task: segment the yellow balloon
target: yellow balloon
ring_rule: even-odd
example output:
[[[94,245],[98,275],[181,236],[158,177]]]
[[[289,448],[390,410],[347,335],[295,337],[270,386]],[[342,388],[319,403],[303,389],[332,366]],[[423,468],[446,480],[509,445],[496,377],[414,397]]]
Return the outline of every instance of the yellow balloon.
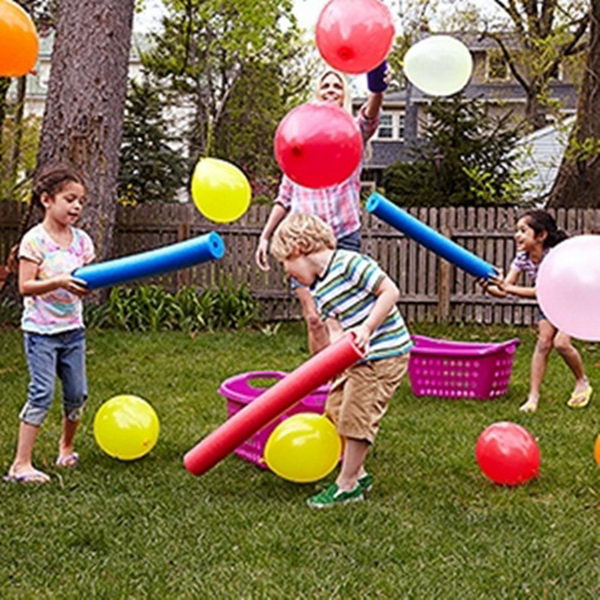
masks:
[[[156,413],[150,404],[141,398],[131,395],[119,395],[108,400],[100,407],[95,416],[93,426],[94,437],[100,448],[110,456],[123,460],[134,460],[147,454],[156,444],[159,433],[159,421]]]
[[[200,212],[209,219],[216,222],[231,222],[242,216],[249,207],[251,196],[251,187],[244,173],[233,164],[223,160],[211,158],[201,158],[196,166],[192,178],[192,195],[194,203]]]
[[[445,96],[453,94],[461,90],[468,82],[471,76],[473,68],[473,59],[467,47],[460,41],[450,36],[444,35],[434,35],[412,45],[404,56],[404,73],[410,82],[425,93],[436,96]]]
[[[600,466],[600,435],[597,436],[595,443],[594,450],[594,454],[595,460],[598,466]]]
[[[313,413],[298,413],[284,420],[273,430],[266,443],[264,453],[265,462],[271,470],[284,479],[300,483],[316,481],[328,475],[335,467],[339,461],[342,448],[342,442],[333,424],[326,416]]]

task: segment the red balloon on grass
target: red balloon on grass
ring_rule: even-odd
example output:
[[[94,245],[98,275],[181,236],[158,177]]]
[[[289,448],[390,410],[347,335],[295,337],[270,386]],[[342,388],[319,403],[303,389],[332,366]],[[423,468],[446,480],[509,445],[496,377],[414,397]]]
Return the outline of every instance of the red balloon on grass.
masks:
[[[333,67],[343,72],[355,74],[367,72],[375,68],[387,57],[393,43],[395,33],[390,10],[379,0],[331,0],[321,11],[316,26],[316,44],[323,59]]]
[[[324,103],[306,103],[291,110],[282,120],[276,130],[274,144],[275,157],[280,167],[286,175],[296,183],[309,188],[320,188],[332,186],[345,180],[355,171],[359,164],[363,153],[363,145],[360,132],[351,116],[344,110],[336,105]]]
[[[540,453],[538,445],[535,439],[528,430],[517,424],[510,422],[498,422],[487,427],[480,435],[476,444],[475,453],[477,462],[483,474],[495,483],[513,486],[523,484],[538,476],[540,464]]]

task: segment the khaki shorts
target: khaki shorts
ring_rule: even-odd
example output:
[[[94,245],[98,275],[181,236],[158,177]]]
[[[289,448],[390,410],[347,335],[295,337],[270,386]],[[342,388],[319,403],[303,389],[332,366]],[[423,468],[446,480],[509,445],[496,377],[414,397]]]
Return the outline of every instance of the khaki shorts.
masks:
[[[349,369],[333,383],[325,405],[325,412],[335,424],[338,432],[341,436],[366,441],[373,444],[381,421],[386,412],[391,398],[408,369],[409,353],[403,355],[357,364]]]

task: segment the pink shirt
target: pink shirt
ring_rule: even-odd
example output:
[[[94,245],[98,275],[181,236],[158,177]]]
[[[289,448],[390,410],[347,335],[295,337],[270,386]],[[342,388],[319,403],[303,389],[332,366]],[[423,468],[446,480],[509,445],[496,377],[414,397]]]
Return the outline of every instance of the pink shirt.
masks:
[[[331,226],[338,240],[360,229],[360,174],[362,167],[362,162],[346,180],[333,186],[318,189],[305,187],[295,183],[283,174],[278,194],[275,202],[284,207],[287,211],[314,214],[318,216]],[[365,143],[371,138],[379,126],[379,117],[372,119],[365,118],[362,107],[355,120]]]
[[[72,273],[75,269],[93,261],[95,256],[93,243],[88,235],[80,229],[71,226],[72,238],[71,244],[66,248],[61,247],[48,233],[41,223],[28,231],[21,240],[18,256],[32,261],[39,265],[37,279],[42,280],[59,275]],[[83,327],[82,304],[80,297],[64,289],[60,288],[44,294],[24,297],[24,308],[21,324],[23,331],[41,334],[51,335]]]

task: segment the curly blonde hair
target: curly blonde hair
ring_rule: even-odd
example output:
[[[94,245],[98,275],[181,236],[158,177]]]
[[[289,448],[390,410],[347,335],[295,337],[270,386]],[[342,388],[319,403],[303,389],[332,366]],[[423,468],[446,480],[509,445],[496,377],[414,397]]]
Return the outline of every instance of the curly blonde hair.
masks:
[[[332,228],[316,215],[301,213],[290,213],[279,225],[272,238],[270,248],[271,254],[280,262],[287,259],[296,254],[307,255],[326,249],[334,250],[336,246],[336,240]]]

